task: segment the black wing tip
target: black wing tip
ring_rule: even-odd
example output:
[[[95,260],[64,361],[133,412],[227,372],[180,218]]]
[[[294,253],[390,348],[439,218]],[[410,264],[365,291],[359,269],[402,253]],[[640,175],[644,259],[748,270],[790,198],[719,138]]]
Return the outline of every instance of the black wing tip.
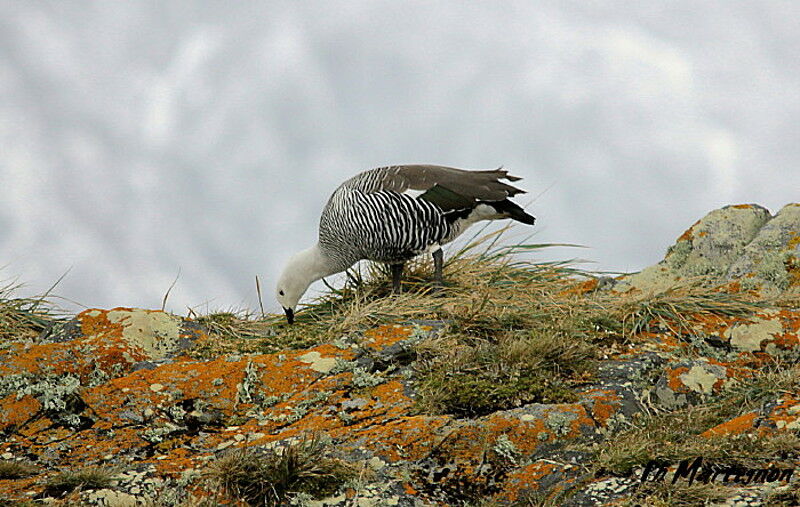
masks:
[[[534,225],[535,221],[535,217],[529,214],[517,204],[512,201],[506,199],[501,201],[485,202],[487,204],[491,205],[494,209],[503,214],[508,218],[518,221],[527,225]]]
[[[536,217],[533,216],[526,213],[523,213],[523,215],[515,217],[512,217],[516,220],[527,225],[534,225],[535,223]]]

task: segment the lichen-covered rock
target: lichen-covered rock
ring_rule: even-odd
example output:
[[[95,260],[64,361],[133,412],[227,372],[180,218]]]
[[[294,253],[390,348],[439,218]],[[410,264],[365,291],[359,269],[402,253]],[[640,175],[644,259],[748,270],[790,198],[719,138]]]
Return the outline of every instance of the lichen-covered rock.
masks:
[[[203,334],[200,328],[187,321],[160,311],[118,308],[111,310],[86,310],[57,332],[48,333],[35,343],[28,342],[14,343],[0,352],[0,431],[16,426],[43,413],[60,423],[77,426],[89,423],[86,416],[77,415],[83,405],[79,395],[81,389],[104,384],[109,380],[123,375],[135,369],[163,361],[185,350]]]
[[[745,413],[707,430],[703,435],[708,436],[749,433],[753,433],[761,435],[778,431],[800,431],[800,398],[796,392],[766,404],[755,411]]]
[[[785,206],[774,217],[764,208],[755,204],[732,205],[711,212],[686,230],[668,250],[664,259],[657,264],[646,268],[638,273],[621,277],[614,286],[614,290],[623,292],[628,290],[657,291],[666,289],[688,279],[702,279],[710,283],[735,282],[737,290],[764,290],[768,293],[778,292],[800,285],[800,204],[793,203]]]
[[[353,473],[328,498],[295,497],[292,504],[338,506],[363,505],[462,505],[485,501],[500,505],[558,504],[569,505],[617,505],[639,497],[636,472],[620,477],[589,467],[595,448],[647,417],[710,402],[762,374],[764,365],[796,364],[800,358],[800,309],[773,300],[743,312],[686,314],[679,325],[658,325],[630,336],[614,335],[590,374],[573,380],[568,403],[514,403],[479,418],[424,412],[417,400],[423,390],[417,383],[420,342],[437,342],[448,325],[438,321],[395,322],[353,332],[328,343],[270,353],[238,351],[209,357],[189,352],[209,336],[197,323],[162,312],[122,308],[84,311],[68,322],[54,325],[37,338],[10,342],[0,352],[0,461],[11,463],[33,461],[36,469],[30,477],[0,478],[0,503],[57,497],[52,483],[61,472],[86,469],[109,471],[104,483],[67,493],[66,503],[89,505],[185,505],[207,501],[232,504],[208,478],[213,463],[247,453],[276,456],[309,435],[321,435],[327,445],[316,460],[336,460]],[[563,288],[564,298],[596,291],[604,297],[627,297],[701,275],[712,283],[731,282],[724,290],[794,288],[794,256],[798,249],[798,205],[787,206],[774,218],[761,206],[742,205],[715,210],[687,231],[659,264],[618,282],[612,291],[604,291],[596,281]],[[800,431],[800,398],[788,389],[721,422],[716,418],[698,438],[743,435],[754,438]],[[732,495],[766,502],[767,489],[728,485]],[[608,344],[601,332],[597,347]]]
[[[743,289],[766,288],[776,291],[781,291],[800,284],[800,204],[793,203],[785,206],[759,230],[758,234],[749,242],[744,251],[730,267],[726,275],[729,280],[741,280]]]
[[[664,408],[671,410],[698,403],[707,399],[714,394],[718,394],[729,385],[742,378],[750,377],[753,373],[751,369],[738,367],[707,358],[702,358],[696,360],[679,362],[669,366],[656,383],[654,394],[655,400]]]
[[[643,290],[659,290],[675,285],[679,280],[701,276],[721,279],[735,262],[743,255],[747,246],[771,218],[769,211],[759,205],[732,205],[712,211],[685,231],[668,250],[664,260],[635,274],[623,278],[615,290],[626,290],[632,288]]]

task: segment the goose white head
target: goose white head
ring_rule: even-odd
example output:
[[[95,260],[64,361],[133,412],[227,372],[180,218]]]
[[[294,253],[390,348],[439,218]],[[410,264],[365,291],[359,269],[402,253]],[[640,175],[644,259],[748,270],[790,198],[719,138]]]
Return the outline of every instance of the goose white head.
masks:
[[[289,324],[293,323],[295,310],[301,298],[307,290],[311,283],[324,277],[339,271],[330,267],[328,260],[317,244],[310,248],[297,253],[288,261],[279,279],[276,289],[276,298],[281,305],[286,315]]]

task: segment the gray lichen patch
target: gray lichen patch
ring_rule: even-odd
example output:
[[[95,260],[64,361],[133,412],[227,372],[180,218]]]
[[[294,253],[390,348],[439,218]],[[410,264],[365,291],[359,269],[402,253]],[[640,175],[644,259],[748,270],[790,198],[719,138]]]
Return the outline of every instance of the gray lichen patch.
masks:
[[[686,263],[693,250],[691,241],[687,240],[679,240],[671,247],[670,247],[665,258],[666,263],[671,269],[676,270],[682,268]]]
[[[545,421],[546,427],[552,431],[555,435],[562,436],[568,434],[571,428],[571,423],[577,418],[576,414],[566,412],[557,410],[549,412]]]
[[[515,465],[519,465],[522,455],[520,451],[506,434],[501,434],[492,448],[493,452],[509,463]]]
[[[156,312],[138,309],[130,310],[119,310],[108,311],[107,317],[109,322],[121,324],[123,328],[123,339],[130,344],[142,348],[151,359],[162,359],[175,352],[178,345],[181,340],[180,335],[181,318],[162,312]]]
[[[337,358],[333,357],[322,357],[318,351],[311,351],[297,358],[299,360],[309,364],[310,368],[315,371],[326,374],[330,372],[337,364]]]
[[[241,383],[237,384],[237,401],[243,403],[252,403],[258,386],[260,383],[260,378],[258,372],[258,366],[250,360],[244,370],[244,375]]]
[[[730,344],[738,350],[746,352],[754,352],[762,350],[762,342],[774,339],[776,334],[783,332],[783,326],[781,322],[778,318],[770,318],[768,313],[764,318],[760,318],[752,322],[740,323],[733,327],[725,330],[724,335],[729,338]]]
[[[684,393],[677,393],[668,387],[667,383],[660,381],[656,386],[654,392],[656,402],[668,410],[671,410],[683,407],[687,405],[689,401]]]
[[[695,392],[706,395],[711,394],[714,386],[718,381],[727,377],[725,369],[721,366],[702,362],[692,366],[687,372],[678,376],[684,385]]]
[[[43,410],[49,414],[53,419],[69,426],[76,426],[80,424],[80,418],[73,410],[81,384],[79,379],[72,375],[59,375],[53,374],[35,375],[28,373],[7,375],[0,377],[0,397],[15,393],[17,401],[28,394],[39,401]]]
[[[356,367],[353,371],[353,379],[352,381],[354,386],[360,388],[366,388],[373,387],[385,382],[385,378],[379,375],[372,374],[364,368],[360,367]]]

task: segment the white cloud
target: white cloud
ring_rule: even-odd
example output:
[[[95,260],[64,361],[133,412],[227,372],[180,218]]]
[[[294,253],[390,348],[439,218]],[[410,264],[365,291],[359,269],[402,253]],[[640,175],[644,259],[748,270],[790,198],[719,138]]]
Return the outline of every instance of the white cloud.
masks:
[[[795,122],[800,110],[800,66],[793,51],[800,35],[786,20],[800,15],[800,5],[764,2],[755,7],[748,4],[644,1],[626,4],[558,1],[499,5],[452,2],[386,2],[221,4],[205,3],[7,3],[0,45],[0,228],[1,279],[19,275],[32,291],[43,290],[72,265],[60,293],[87,305],[157,305],[180,267],[181,275],[169,303],[177,311],[212,299],[212,308],[256,303],[253,278],[259,273],[265,291],[271,287],[286,256],[314,241],[319,212],[333,187],[356,171],[389,163],[426,161],[475,168],[504,164],[522,177],[532,196],[549,187],[530,207],[538,217],[536,240],[591,245],[591,251],[552,253],[596,259],[598,269],[638,269],[659,259],[673,238],[708,210],[732,202],[759,202],[774,210],[797,197],[800,180]]]

